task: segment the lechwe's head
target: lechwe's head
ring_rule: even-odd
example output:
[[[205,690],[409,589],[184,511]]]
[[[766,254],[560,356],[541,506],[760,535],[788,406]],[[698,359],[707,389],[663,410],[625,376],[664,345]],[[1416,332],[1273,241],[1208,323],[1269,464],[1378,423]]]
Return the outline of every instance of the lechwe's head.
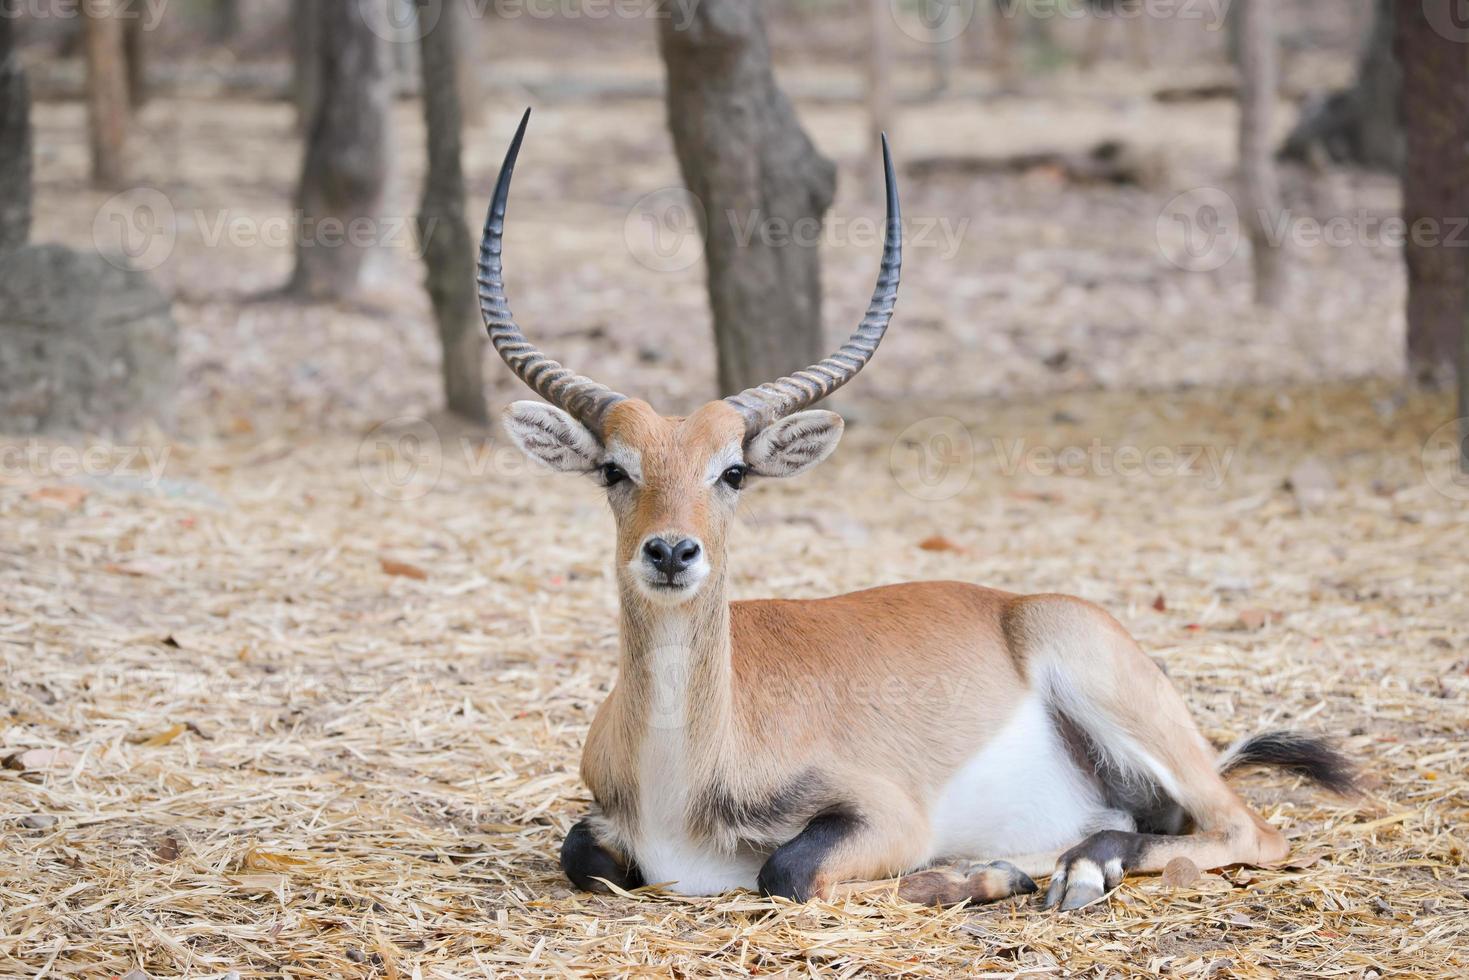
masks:
[[[617,523],[617,569],[623,588],[656,603],[674,605],[693,599],[709,576],[722,573],[726,531],[748,478],[793,476],[818,464],[834,451],[844,425],[837,414],[808,407],[852,379],[874,354],[891,318],[898,285],[901,254],[900,218],[892,164],[884,139],[887,215],[881,272],[867,313],[854,335],[836,352],[810,368],[704,405],[685,418],[658,415],[647,402],[626,397],[549,359],[527,341],[511,315],[503,287],[502,236],[510,179],[529,116],[528,110],[506,155],[492,199],[481,246],[478,274],[481,307],[493,346],[517,375],[546,401],[518,401],[507,408],[504,421],[510,437],[531,459],[555,470],[591,475],[605,488]]]

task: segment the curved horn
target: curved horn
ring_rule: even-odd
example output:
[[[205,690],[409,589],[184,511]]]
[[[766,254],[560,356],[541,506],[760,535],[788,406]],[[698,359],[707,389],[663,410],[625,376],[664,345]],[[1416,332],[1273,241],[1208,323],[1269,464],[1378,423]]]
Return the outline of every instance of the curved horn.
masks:
[[[477,278],[482,315],[494,348],[515,374],[545,400],[567,411],[600,436],[604,417],[609,408],[626,397],[588,378],[574,373],[548,357],[527,341],[512,316],[504,290],[502,262],[502,236],[509,189],[514,167],[530,115],[527,108],[503,162],[487,216],[480,248]]]
[[[883,254],[879,276],[866,314],[857,329],[840,349],[820,362],[794,374],[746,390],[724,399],[745,416],[747,439],[775,420],[798,411],[831,394],[856,376],[873,356],[885,333],[893,314],[900,278],[902,238],[900,211],[893,165],[885,133],[882,140],[887,212]]]

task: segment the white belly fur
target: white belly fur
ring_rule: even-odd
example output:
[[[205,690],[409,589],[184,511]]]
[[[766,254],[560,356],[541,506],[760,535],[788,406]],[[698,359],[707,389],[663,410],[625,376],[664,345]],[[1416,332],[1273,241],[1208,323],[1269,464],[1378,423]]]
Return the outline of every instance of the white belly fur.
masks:
[[[949,780],[931,806],[932,857],[991,860],[1063,849],[1074,845],[1109,816],[1100,792],[1076,768],[1040,697],[1033,694],[1022,703],[998,734],[970,758]]]

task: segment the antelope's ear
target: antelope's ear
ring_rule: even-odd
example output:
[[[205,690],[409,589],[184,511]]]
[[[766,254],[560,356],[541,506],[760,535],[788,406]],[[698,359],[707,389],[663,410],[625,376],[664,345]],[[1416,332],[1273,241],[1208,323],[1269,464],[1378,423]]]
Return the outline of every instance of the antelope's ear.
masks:
[[[503,424],[509,436],[522,452],[532,460],[556,471],[583,473],[595,469],[604,455],[600,441],[591,431],[563,410],[541,402],[522,400],[508,406],[503,415]]]
[[[826,459],[835,449],[842,435],[844,423],[840,416],[830,411],[810,410],[793,414],[774,422],[759,433],[745,448],[745,462],[753,474],[768,477],[788,477],[804,472]]]

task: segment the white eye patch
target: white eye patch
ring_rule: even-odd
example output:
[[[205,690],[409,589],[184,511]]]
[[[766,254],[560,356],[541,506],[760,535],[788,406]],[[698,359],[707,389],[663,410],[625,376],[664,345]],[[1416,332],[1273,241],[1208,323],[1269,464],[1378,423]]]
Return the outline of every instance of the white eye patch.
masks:
[[[744,458],[739,441],[732,441],[712,455],[706,467],[705,478],[706,483],[713,483],[719,480],[724,472],[730,467],[744,463]]]

